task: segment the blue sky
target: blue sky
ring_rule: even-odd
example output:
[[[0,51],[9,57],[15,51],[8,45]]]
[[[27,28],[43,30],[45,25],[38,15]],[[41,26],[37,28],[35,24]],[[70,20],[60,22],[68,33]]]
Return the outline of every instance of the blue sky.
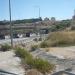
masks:
[[[39,16],[38,11],[40,6],[40,14],[42,18],[47,17],[52,18],[50,17],[54,17],[58,20],[64,19],[68,19],[72,18],[72,17],[74,13],[73,10],[74,12],[75,6],[75,0],[11,0],[12,15],[12,20],[18,19],[22,19],[35,18]],[[0,20],[9,20],[9,16],[8,1],[10,0],[0,0]]]

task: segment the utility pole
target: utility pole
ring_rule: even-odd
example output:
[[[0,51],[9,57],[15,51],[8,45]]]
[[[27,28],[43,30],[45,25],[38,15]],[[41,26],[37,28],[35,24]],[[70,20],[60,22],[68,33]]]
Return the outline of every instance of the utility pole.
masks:
[[[75,8],[74,10],[74,17],[75,15]]]
[[[39,20],[40,18],[40,6],[39,8]]]
[[[10,35],[11,43],[11,47],[13,47],[13,32],[12,27],[11,16],[11,1],[9,0],[9,11],[10,23]]]
[[[39,16],[39,21],[40,19],[40,6],[39,9],[39,14],[38,12]],[[41,38],[41,34],[42,36],[40,29],[42,28],[39,28],[40,33],[39,31],[40,34],[40,38]],[[40,25],[40,27],[41,27],[41,26]]]

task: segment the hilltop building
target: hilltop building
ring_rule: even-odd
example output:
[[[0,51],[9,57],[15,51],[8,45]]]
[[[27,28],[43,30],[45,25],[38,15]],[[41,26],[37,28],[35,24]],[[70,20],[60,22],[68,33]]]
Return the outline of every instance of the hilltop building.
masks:
[[[45,17],[47,18],[44,18],[44,21],[49,21],[49,18]]]
[[[51,22],[55,23],[56,21],[55,17],[51,17]]]

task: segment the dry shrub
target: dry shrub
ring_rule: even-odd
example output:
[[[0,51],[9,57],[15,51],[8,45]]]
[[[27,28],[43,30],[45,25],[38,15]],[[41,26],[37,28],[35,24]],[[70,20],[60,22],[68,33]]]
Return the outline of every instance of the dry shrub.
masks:
[[[28,71],[27,74],[28,75],[44,75],[35,69],[32,69]]]
[[[11,48],[11,46],[7,44],[3,44],[5,45],[1,45],[0,51],[9,51]]]
[[[38,45],[32,45],[31,47],[31,51],[36,51],[34,50],[38,49]]]
[[[47,61],[39,58],[37,59],[38,58],[33,58],[33,56],[26,50],[22,48],[18,47],[16,48],[15,49],[15,54],[22,59],[22,63],[23,65],[26,64],[29,66],[29,69],[36,69],[40,72],[43,73],[47,73],[45,72],[50,73],[55,69],[55,65],[50,63]]]
[[[51,50],[48,48],[46,48],[46,52],[49,52]]]
[[[56,32],[50,33],[48,37],[45,41],[46,43],[45,47],[48,47],[49,45],[49,47],[52,46],[66,46],[75,45],[75,32],[73,31],[62,31],[60,32]],[[46,45],[47,45],[47,46],[46,46]]]

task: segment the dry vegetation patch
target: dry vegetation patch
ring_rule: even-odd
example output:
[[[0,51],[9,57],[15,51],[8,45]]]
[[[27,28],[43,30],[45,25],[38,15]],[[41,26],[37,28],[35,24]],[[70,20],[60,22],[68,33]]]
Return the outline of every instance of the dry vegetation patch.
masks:
[[[75,32],[73,31],[63,31],[59,32],[54,32],[50,33],[46,40],[42,42],[40,46],[44,48],[47,47],[49,47],[54,46],[52,47],[57,46],[66,46],[75,45]]]
[[[22,64],[25,65],[23,66],[28,65],[29,68],[27,69],[36,69],[40,72],[44,74],[47,72],[48,73],[50,73],[54,71],[55,69],[55,65],[48,62],[48,61],[38,58],[34,58],[27,50],[23,48],[17,47],[16,49],[15,47],[15,52],[16,56],[20,57],[22,60]]]

